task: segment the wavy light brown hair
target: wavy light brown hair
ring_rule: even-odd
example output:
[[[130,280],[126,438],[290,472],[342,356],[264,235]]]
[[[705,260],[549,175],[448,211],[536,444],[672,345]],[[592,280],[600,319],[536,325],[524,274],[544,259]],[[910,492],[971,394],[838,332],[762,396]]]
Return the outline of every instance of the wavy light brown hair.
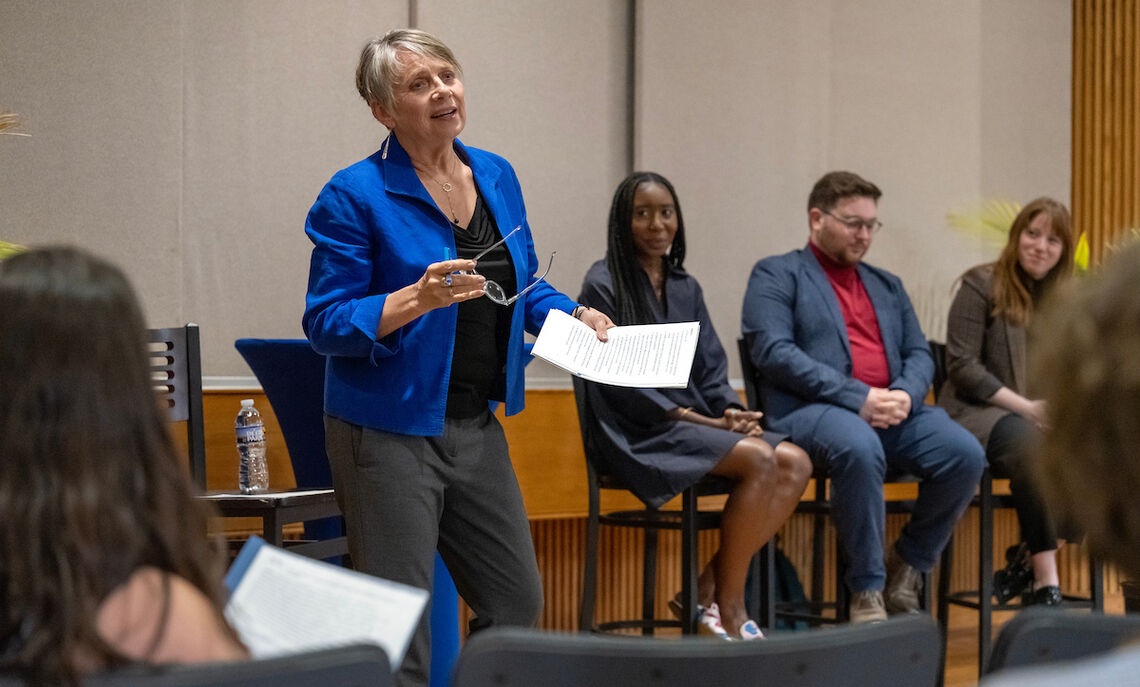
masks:
[[[1048,404],[1051,428],[1043,445],[1038,477],[1047,500],[1061,513],[1084,528],[1094,551],[1120,564],[1131,579],[1140,579],[1140,461],[1140,327],[1140,242],[1110,258],[1095,275],[1073,281],[1059,291],[1057,299],[1045,305],[1034,325],[1049,333],[1035,346],[1034,375]]]
[[[96,619],[101,603],[137,569],[148,565],[185,578],[212,601],[220,616],[224,596],[220,583],[223,559],[206,537],[207,510],[197,499],[186,469],[177,459],[151,383],[143,316],[128,281],[117,268],[80,250],[60,247],[28,251],[0,262],[0,563],[0,669],[20,674],[33,684],[75,684],[91,664],[112,667],[128,661],[97,634]]]
[[[991,315],[1019,326],[1027,325],[1032,315],[1036,302],[1059,282],[1072,275],[1075,245],[1070,214],[1064,205],[1048,197],[1042,197],[1029,202],[1017,215],[1010,228],[1008,241],[994,267],[992,285],[992,295],[995,305]],[[1052,230],[1062,242],[1062,253],[1056,265],[1038,282],[1021,268],[1018,258],[1020,237],[1033,220],[1041,213],[1046,213],[1050,216]]]

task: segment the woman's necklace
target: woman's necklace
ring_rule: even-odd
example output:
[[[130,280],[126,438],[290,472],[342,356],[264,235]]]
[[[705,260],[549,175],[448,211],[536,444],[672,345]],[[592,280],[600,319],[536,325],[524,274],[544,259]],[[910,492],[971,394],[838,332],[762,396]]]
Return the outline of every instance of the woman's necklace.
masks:
[[[417,166],[413,165],[415,169],[423,174],[436,183],[443,191],[448,204],[452,220],[455,225],[459,225],[459,220],[457,214],[454,209],[450,193],[454,190],[454,186],[449,180],[441,181],[437,179],[431,174],[425,170]],[[455,157],[453,153],[451,169],[453,172],[454,168]],[[449,172],[448,177],[454,176]]]

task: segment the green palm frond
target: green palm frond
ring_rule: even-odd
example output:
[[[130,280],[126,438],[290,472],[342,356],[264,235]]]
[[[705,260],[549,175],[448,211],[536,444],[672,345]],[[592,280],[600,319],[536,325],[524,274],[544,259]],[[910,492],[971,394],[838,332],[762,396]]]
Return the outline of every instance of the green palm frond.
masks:
[[[0,240],[0,260],[25,250],[26,249],[22,246]]]
[[[1074,265],[1077,273],[1082,274],[1087,272],[1089,268],[1090,254],[1090,247],[1086,233],[1081,232],[1074,254]]]
[[[9,130],[16,128],[20,123],[18,116],[13,113],[0,111],[0,135],[30,136],[28,134]]]
[[[952,211],[947,214],[947,222],[950,227],[963,233],[981,239],[985,244],[999,248],[1007,241],[1009,229],[1021,208],[1020,204],[1009,199],[994,197],[988,199],[973,207],[965,208],[959,211]]]

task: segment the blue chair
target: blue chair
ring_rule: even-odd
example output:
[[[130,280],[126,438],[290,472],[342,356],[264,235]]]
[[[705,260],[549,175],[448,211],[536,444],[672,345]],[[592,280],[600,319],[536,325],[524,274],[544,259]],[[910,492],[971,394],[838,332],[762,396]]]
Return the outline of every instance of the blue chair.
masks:
[[[290,456],[297,485],[300,489],[332,488],[331,470],[325,450],[323,395],[325,374],[325,358],[316,353],[305,339],[246,339],[235,340],[235,346],[256,376],[277,418]],[[457,591],[445,565],[437,553],[434,571],[434,585],[430,604],[432,644],[431,687],[446,687],[459,647],[458,606]],[[305,537],[311,539],[325,539],[344,535],[343,518],[305,522]]]

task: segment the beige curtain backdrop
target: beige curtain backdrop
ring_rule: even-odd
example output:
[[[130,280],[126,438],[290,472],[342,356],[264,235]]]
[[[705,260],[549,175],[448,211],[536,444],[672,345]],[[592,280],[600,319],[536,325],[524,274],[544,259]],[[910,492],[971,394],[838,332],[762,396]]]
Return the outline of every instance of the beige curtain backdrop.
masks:
[[[21,113],[30,137],[0,139],[0,238],[22,243],[69,242],[89,247],[124,265],[141,294],[152,326],[194,321],[202,325],[204,369],[210,383],[242,382],[252,376],[232,347],[239,337],[299,337],[310,246],[302,231],[306,212],[330,175],[376,150],[383,131],[354,92],[352,76],[361,45],[371,35],[415,20],[450,44],[464,65],[469,118],[463,141],[504,155],[519,172],[539,252],[558,250],[551,283],[575,296],[588,265],[604,254],[606,219],[613,189],[632,165],[661,171],[678,185],[690,234],[687,266],[703,285],[717,331],[730,352],[739,330],[740,306],[748,271],[758,258],[802,246],[806,239],[803,204],[812,181],[831,168],[852,168],[882,185],[881,211],[886,228],[877,236],[868,260],[899,273],[906,283],[929,337],[942,336],[952,281],[968,266],[994,257],[987,248],[946,228],[945,214],[995,194],[1021,201],[1046,193],[1068,202],[1072,11],[1070,0],[708,0],[478,0],[6,0],[0,13],[0,107]],[[530,385],[568,386],[566,375],[536,362],[528,369]],[[738,362],[731,356],[730,376],[739,377]]]
[[[1077,229],[1087,233],[1094,265],[1102,260],[1112,245],[1133,229],[1140,230],[1140,117],[1140,15],[1135,0],[1073,0],[1073,108],[1072,139],[1073,161],[1072,190],[1074,223]]]

